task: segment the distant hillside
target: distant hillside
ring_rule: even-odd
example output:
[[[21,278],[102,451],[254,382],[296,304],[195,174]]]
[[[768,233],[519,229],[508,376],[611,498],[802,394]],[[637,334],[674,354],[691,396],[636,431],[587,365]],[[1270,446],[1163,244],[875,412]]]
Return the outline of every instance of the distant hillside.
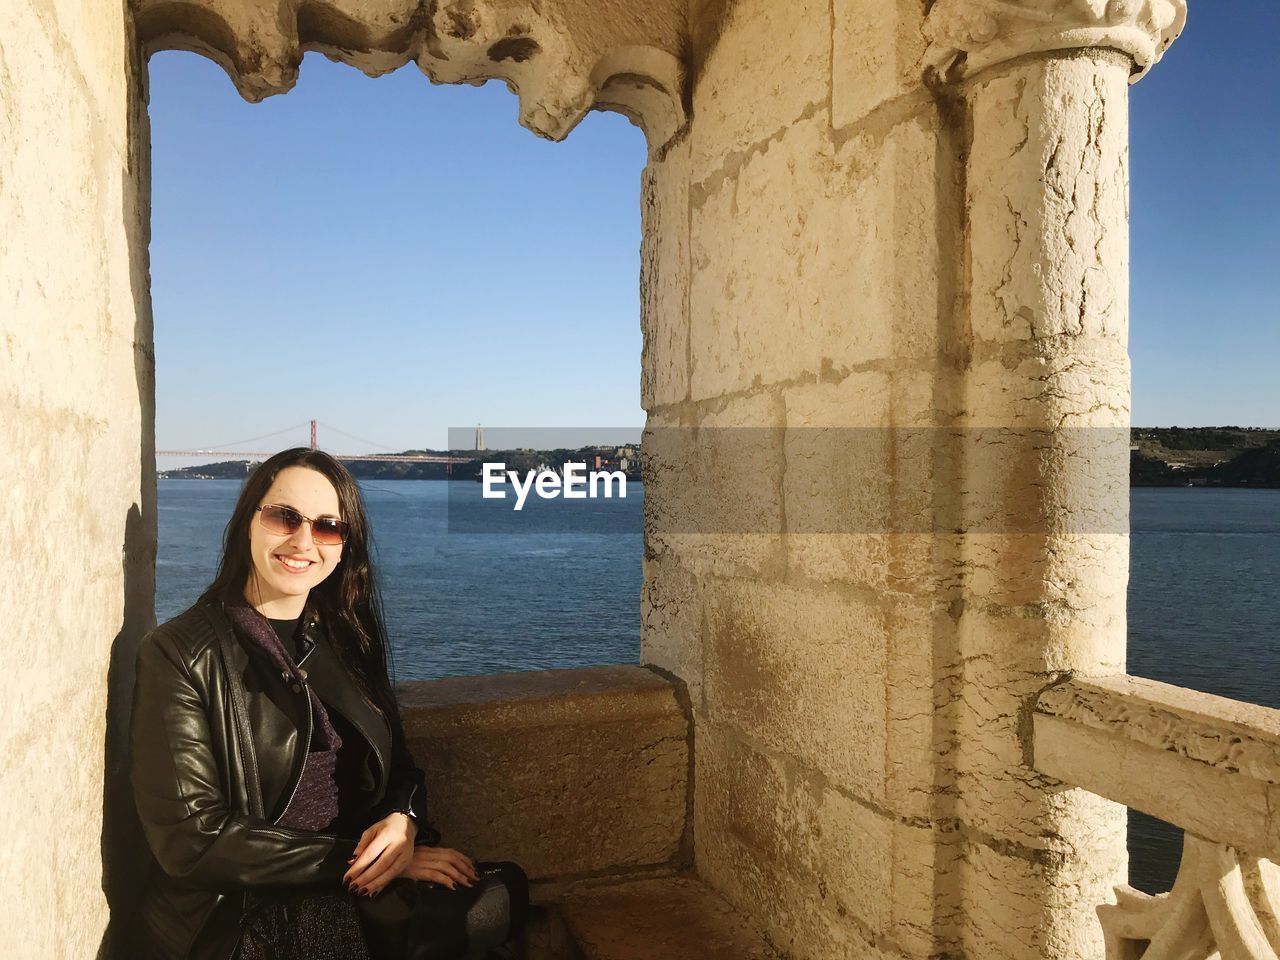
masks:
[[[256,463],[249,461],[226,461],[178,469],[158,471],[157,476],[163,479],[242,479],[247,476],[250,470]]]
[[[1206,486],[1280,488],[1280,430],[1229,426],[1188,428],[1134,428],[1131,432],[1131,486]],[[357,479],[397,479],[416,480],[471,479],[480,476],[480,461],[454,465],[450,472],[443,463],[405,463],[355,460],[346,464]],[[526,471],[544,463],[558,463],[589,458],[586,450],[549,450],[485,451],[485,460],[504,459],[508,469]],[[174,479],[213,479],[244,478],[253,464],[246,461],[231,461],[160,472],[159,477]],[[638,460],[633,459],[627,474],[638,479]],[[420,450],[408,454],[441,453],[447,452]]]
[[[1193,428],[1134,428],[1131,433],[1131,486],[1188,486],[1255,487],[1280,488],[1280,430],[1226,426]]]
[[[348,469],[356,479],[397,480],[428,480],[465,479],[479,474],[479,464],[455,464],[450,475],[446,463],[422,462],[355,461],[344,462]],[[256,462],[242,461],[229,461],[190,467],[159,471],[158,476],[164,479],[240,479],[246,477]],[[429,451],[408,451],[408,453],[423,453]]]

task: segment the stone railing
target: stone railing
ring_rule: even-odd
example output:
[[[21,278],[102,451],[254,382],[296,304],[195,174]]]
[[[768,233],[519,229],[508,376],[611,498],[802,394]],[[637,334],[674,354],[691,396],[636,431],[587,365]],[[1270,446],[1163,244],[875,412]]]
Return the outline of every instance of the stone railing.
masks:
[[[604,666],[581,669],[514,673],[401,684],[397,690],[410,749],[427,776],[431,819],[443,833],[443,843],[485,860],[508,859],[518,861],[542,891],[541,899],[555,899],[558,886],[580,878],[670,872],[690,862],[690,725],[678,687],[654,671],[639,666]]]
[[[1170,892],[1152,897],[1125,885],[1116,888],[1117,903],[1099,906],[1109,960],[1276,960],[1280,948],[1280,870],[1271,861],[1280,859],[1280,712],[1131,676],[1071,680],[1051,688],[1041,696],[1034,719],[1035,766],[1043,773],[1174,824],[1186,832],[1179,874]]]

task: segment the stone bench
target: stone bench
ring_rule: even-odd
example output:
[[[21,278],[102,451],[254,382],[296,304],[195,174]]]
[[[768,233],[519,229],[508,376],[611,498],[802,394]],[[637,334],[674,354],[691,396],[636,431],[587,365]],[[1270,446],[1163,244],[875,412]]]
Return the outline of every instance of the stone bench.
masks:
[[[410,748],[426,774],[431,815],[447,844],[478,858],[519,861],[530,877],[536,910],[529,923],[530,960],[773,960],[776,956],[729,903],[692,875],[690,772],[693,734],[681,687],[656,671],[637,666],[607,666],[568,670],[527,672],[401,684],[397,689]]]
[[[566,893],[559,907],[569,937],[582,960],[777,960],[781,956],[764,941],[753,924],[719,895],[694,877],[678,875],[610,884],[579,885]]]

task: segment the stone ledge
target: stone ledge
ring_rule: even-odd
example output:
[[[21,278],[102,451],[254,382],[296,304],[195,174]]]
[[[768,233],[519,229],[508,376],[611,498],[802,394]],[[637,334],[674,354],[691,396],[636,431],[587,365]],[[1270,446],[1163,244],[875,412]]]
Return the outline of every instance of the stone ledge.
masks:
[[[656,673],[637,666],[606,666],[558,671],[538,671],[403,684],[397,688],[410,749],[426,774],[432,822],[442,831],[442,845],[455,847],[478,859],[510,859],[520,863],[533,880],[552,881],[620,874],[653,867],[674,867],[688,860],[690,725],[673,684]]]
[[[402,709],[408,737],[442,735],[447,731],[499,724],[506,727],[555,726],[580,722],[589,715],[594,723],[683,717],[671,681],[641,666],[609,665],[561,670],[539,670],[402,683],[397,685],[397,696]]]
[[[1201,837],[1274,859],[1280,856],[1280,711],[1131,676],[1068,680],[1041,695],[1034,717],[1034,766],[1042,773],[1175,824]]]

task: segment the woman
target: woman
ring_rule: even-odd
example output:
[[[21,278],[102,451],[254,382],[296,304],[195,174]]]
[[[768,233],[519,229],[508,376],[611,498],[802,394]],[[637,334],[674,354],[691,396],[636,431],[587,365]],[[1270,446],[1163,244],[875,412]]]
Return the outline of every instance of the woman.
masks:
[[[137,955],[162,960],[409,960],[519,957],[527,900],[527,879],[515,863],[475,863],[460,851],[436,845],[441,837],[428,823],[423,775],[409,753],[386,665],[385,637],[370,559],[368,527],[359,488],[344,467],[323,452],[294,447],[269,458],[247,479],[227,527],[220,567],[213,582],[193,607],[152,631],[140,643],[131,725],[131,777],[140,820],[154,859],[140,905]]]

